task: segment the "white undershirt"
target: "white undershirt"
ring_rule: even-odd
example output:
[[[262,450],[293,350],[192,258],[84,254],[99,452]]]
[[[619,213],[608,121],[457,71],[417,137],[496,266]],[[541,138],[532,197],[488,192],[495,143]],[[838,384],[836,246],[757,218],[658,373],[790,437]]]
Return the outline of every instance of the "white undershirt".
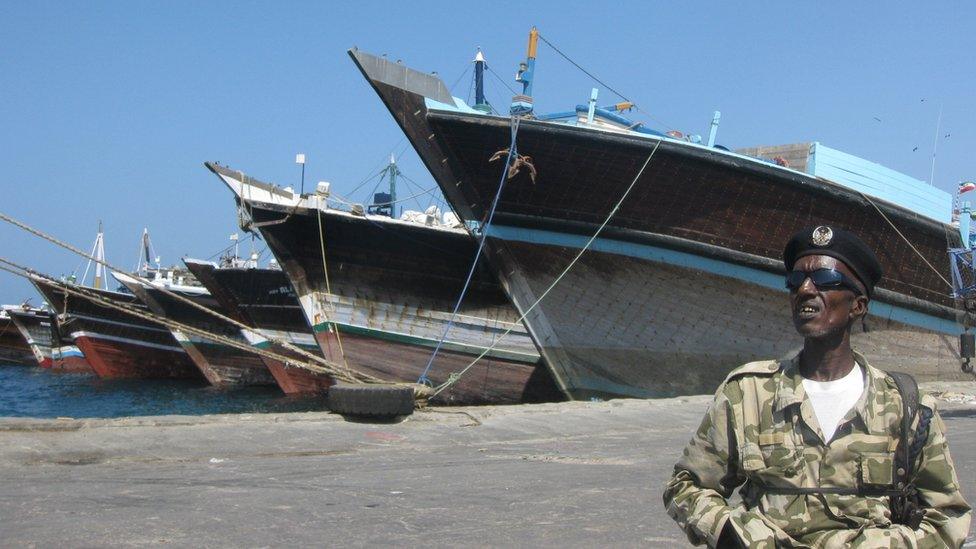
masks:
[[[856,364],[850,373],[840,379],[832,381],[820,382],[804,378],[803,385],[824,435],[826,442],[830,442],[840,422],[859,399],[864,389],[863,369]]]

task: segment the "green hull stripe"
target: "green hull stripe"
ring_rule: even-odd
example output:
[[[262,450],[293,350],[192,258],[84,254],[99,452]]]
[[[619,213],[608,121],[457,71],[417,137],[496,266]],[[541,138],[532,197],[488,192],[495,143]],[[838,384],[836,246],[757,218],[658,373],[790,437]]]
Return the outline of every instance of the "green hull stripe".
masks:
[[[438,341],[428,338],[420,337],[357,326],[328,322],[324,322],[313,326],[316,334],[327,331],[330,325],[335,325],[338,329],[340,334],[346,333],[354,335],[359,335],[399,343],[427,347],[432,349],[436,347]],[[534,364],[539,360],[539,355],[512,351],[495,349],[485,355],[487,357]],[[442,349],[463,353],[475,357],[481,354],[486,348],[478,346],[445,341],[441,346]]]

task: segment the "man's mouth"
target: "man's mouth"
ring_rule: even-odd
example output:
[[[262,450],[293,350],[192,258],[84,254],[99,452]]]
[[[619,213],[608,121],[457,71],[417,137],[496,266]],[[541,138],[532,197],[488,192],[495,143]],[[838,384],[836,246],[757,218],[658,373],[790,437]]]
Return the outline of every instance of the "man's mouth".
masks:
[[[813,318],[818,315],[821,309],[818,305],[810,303],[805,303],[807,304],[802,304],[797,307],[797,312],[796,316],[800,319],[809,319]]]

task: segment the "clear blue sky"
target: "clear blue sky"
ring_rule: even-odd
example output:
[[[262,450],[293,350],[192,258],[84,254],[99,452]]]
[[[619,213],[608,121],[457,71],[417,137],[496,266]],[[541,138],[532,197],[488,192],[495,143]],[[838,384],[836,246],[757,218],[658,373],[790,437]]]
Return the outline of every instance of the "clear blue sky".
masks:
[[[466,97],[474,48],[481,45],[494,71],[509,81],[524,52],[527,30],[534,24],[551,41],[670,128],[705,134],[713,109],[724,113],[718,142],[731,147],[816,140],[927,181],[940,104],[943,108],[935,185],[950,191],[960,180],[976,178],[976,110],[975,3],[723,2],[348,2],[68,2],[62,3],[5,1],[0,12],[0,210],[87,248],[99,220],[105,221],[108,260],[129,268],[135,264],[139,234],[147,226],[164,263],[177,262],[182,255],[207,257],[226,245],[228,234],[237,231],[232,197],[201,164],[213,159],[265,180],[298,186],[300,171],[294,153],[308,155],[306,184],[329,179],[337,192],[348,193],[403,144],[400,130],[345,54],[351,46],[401,59],[414,68],[438,72],[450,86],[468,70],[453,92]],[[585,101],[593,83],[542,44],[539,51],[535,96],[538,111],[560,110]],[[0,229],[0,255],[56,275],[76,270],[81,260],[4,224]],[[0,272],[0,303],[18,302],[34,293],[20,280]],[[434,184],[410,148],[400,160],[404,173],[425,188]],[[504,107],[511,95],[494,77],[488,79],[489,100]],[[372,184],[353,197],[365,202]]]

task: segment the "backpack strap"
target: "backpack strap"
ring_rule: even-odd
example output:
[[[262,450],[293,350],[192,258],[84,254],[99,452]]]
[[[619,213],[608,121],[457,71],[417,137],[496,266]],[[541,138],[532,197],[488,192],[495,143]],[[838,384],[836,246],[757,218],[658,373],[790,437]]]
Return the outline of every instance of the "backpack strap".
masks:
[[[887,372],[890,377],[894,380],[902,400],[903,410],[901,421],[901,432],[895,458],[895,477],[898,488],[903,488],[908,485],[911,471],[910,447],[909,436],[910,429],[919,408],[919,395],[917,382],[911,375],[899,372]]]

